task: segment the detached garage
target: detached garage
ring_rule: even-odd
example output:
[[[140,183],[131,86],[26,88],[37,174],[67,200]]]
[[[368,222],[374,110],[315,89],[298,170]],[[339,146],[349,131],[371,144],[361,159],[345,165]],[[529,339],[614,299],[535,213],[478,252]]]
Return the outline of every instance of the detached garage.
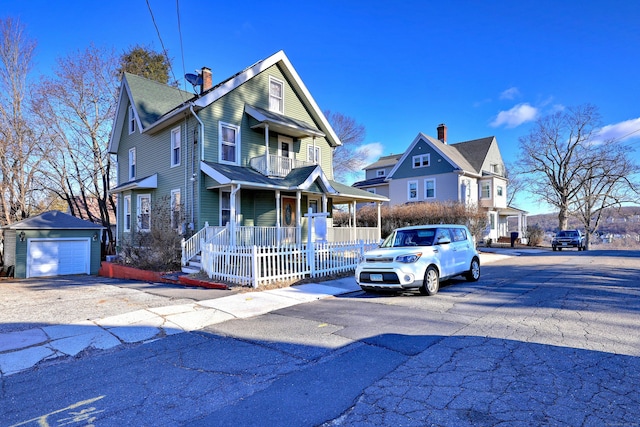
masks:
[[[4,237],[4,270],[9,270],[13,265],[14,277],[19,278],[26,278],[78,274],[97,274],[100,267],[100,239],[101,231],[104,227],[66,214],[58,211],[49,211],[34,217],[3,227]]]

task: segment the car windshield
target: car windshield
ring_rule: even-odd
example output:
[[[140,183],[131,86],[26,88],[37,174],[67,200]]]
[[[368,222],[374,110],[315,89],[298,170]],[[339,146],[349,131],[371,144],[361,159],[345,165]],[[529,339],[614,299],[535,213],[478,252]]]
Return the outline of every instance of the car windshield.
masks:
[[[432,246],[433,244],[434,238],[436,231],[435,229],[415,229],[411,230],[399,230],[387,237],[382,244],[381,247],[397,247],[420,246]]]
[[[577,232],[573,231],[560,231],[557,236],[558,237],[575,237],[577,236]]]

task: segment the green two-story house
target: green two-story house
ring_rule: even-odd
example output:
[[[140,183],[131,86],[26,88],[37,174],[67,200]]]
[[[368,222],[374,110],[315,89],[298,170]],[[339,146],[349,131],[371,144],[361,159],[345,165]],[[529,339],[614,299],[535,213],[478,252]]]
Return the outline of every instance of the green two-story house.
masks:
[[[125,239],[134,232],[149,230],[154,222],[153,207],[155,203],[170,203],[172,227],[189,237],[208,226],[226,227],[235,233],[242,228],[244,235],[261,236],[261,244],[269,244],[283,238],[299,241],[305,233],[305,216],[308,212],[325,213],[331,229],[331,213],[335,206],[347,204],[355,217],[356,202],[385,202],[388,198],[333,181],[333,152],[341,142],[284,52],[281,51],[214,85],[208,67],[190,78],[196,94],[127,73],[123,76],[114,124],[108,151],[117,156],[117,185],[110,190],[117,195],[117,239]]]

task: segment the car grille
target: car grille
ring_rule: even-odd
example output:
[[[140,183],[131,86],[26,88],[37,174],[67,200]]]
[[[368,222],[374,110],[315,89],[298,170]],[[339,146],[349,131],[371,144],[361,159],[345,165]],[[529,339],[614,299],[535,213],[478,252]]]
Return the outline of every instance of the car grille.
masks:
[[[370,263],[389,263],[393,262],[393,258],[391,257],[365,257],[365,262]]]

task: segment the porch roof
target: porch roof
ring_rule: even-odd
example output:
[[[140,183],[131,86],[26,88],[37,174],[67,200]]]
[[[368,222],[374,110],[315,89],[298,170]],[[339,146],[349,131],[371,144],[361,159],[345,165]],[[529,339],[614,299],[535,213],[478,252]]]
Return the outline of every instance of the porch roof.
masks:
[[[246,104],[245,112],[259,123],[250,127],[253,129],[264,128],[268,125],[269,129],[281,134],[298,138],[314,136],[317,137],[325,137],[325,134],[315,127],[303,121],[294,119],[290,117],[279,114]]]
[[[386,197],[355,188],[327,179],[320,166],[314,165],[294,169],[284,178],[273,178],[265,176],[250,168],[241,166],[215,163],[204,161],[200,163],[202,171],[217,183],[207,189],[212,189],[224,187],[231,185],[240,185],[246,188],[257,188],[289,191],[308,190],[314,182],[318,182],[324,193],[329,195],[338,203],[345,203],[351,201],[371,202],[376,201],[389,201]]]
[[[119,193],[125,191],[131,190],[148,189],[157,189],[157,174],[155,174],[150,176],[127,182],[119,185],[110,190],[111,193]]]
[[[506,207],[508,208],[502,208],[497,210],[499,215],[502,216],[516,216],[523,215],[527,216],[528,212],[511,206]]]

